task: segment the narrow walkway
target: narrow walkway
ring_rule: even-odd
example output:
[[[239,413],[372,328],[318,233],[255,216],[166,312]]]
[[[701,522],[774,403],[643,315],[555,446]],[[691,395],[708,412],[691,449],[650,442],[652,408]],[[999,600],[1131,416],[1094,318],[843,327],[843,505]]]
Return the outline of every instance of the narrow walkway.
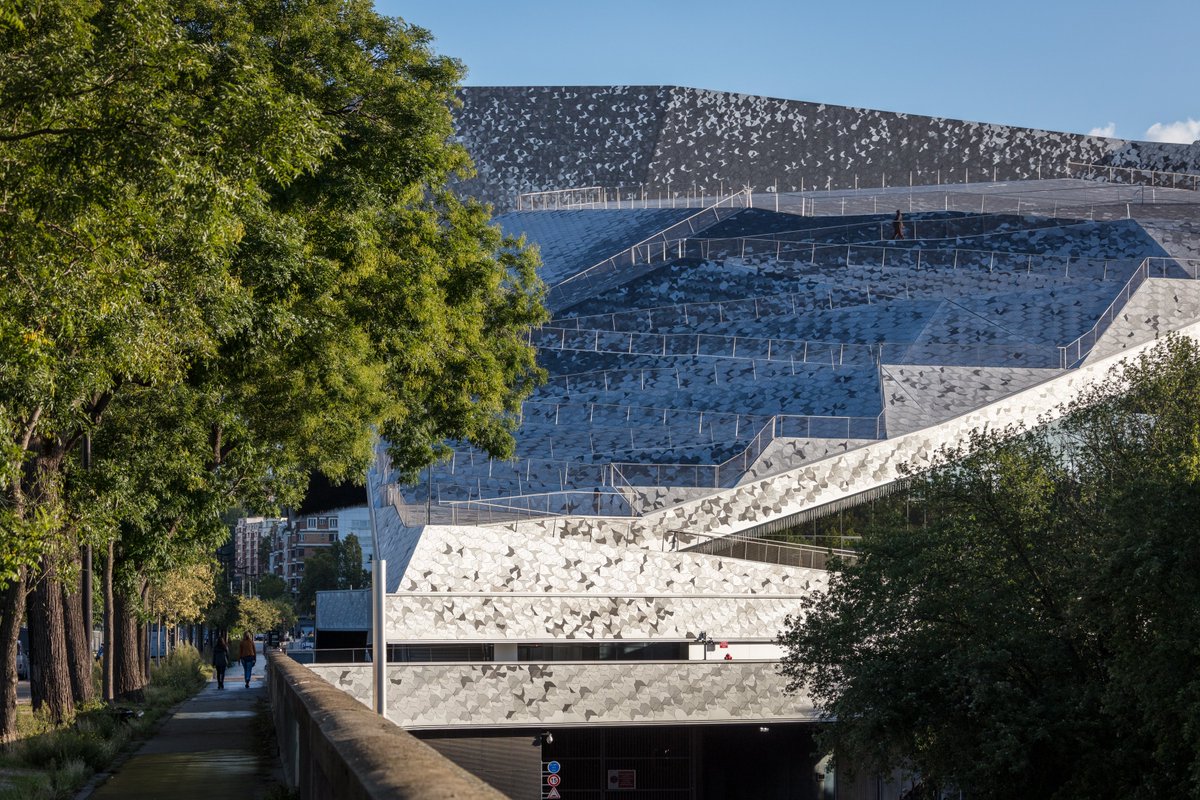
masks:
[[[90,795],[88,800],[187,800],[191,799],[256,800],[277,784],[273,772],[275,765],[261,759],[255,724],[259,702],[267,699],[263,678],[266,658],[260,653],[249,688],[245,687],[241,665],[232,665],[226,674],[225,688],[218,691],[215,680],[179,708],[140,749],[119,767],[116,773]]]

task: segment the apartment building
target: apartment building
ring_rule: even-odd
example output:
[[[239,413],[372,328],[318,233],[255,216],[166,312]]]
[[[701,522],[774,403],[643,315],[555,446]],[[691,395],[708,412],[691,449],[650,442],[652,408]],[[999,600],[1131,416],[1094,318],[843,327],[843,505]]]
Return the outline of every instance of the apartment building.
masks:
[[[270,565],[263,557],[265,553],[264,542],[272,542],[281,528],[286,524],[287,520],[283,518],[257,516],[240,518],[235,524],[232,541],[233,547],[233,560],[230,578],[239,582],[254,583],[259,577],[272,571]]]
[[[363,551],[363,569],[369,569],[372,552],[369,511],[365,505],[317,511],[293,515],[277,531],[273,540],[270,559],[270,572],[284,578],[290,591],[296,592],[303,578],[306,559],[328,548],[352,533],[356,536]]]

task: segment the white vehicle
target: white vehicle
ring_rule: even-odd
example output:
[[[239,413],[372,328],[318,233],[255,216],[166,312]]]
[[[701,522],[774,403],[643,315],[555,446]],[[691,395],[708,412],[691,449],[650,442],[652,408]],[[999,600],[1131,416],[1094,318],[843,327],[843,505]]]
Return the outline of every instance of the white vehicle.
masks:
[[[17,644],[16,665],[17,676],[19,680],[25,680],[29,678],[28,661],[22,643],[18,640]]]

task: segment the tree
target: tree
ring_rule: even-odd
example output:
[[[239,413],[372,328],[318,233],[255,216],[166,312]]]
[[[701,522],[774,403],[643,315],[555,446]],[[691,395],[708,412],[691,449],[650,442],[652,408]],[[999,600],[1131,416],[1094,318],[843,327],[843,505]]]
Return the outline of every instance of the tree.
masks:
[[[237,598],[230,593],[228,585],[223,581],[215,581],[214,586],[214,600],[206,610],[203,618],[205,623],[211,630],[219,632],[228,631],[235,625],[237,617]]]
[[[867,530],[859,557],[832,575],[828,591],[807,600],[781,639],[788,651],[783,668],[793,690],[808,691],[827,720],[822,740],[843,759],[873,769],[911,767],[930,785],[960,789],[970,797],[1121,798],[1194,797],[1200,789],[1200,585],[1200,349],[1191,341],[1172,339],[1074,403],[1061,421],[1034,431],[978,432],[967,445],[942,451],[935,467],[913,478],[906,494],[895,502],[890,517]],[[917,509],[924,524],[911,524],[905,509]]]
[[[339,576],[338,561],[330,550],[322,549],[307,558],[304,562],[304,573],[297,591],[296,608],[302,613],[313,613],[315,609],[316,595],[318,591],[339,589]]]
[[[310,469],[338,479],[364,471],[376,430],[386,434],[397,470],[410,476],[444,452],[446,439],[464,439],[501,458],[510,453],[521,401],[542,377],[522,334],[544,318],[534,253],[500,235],[485,207],[453,197],[447,182],[470,169],[465,151],[452,141],[450,110],[463,67],[432,52],[428,32],[376,14],[367,0],[228,4],[199,0],[53,0],[16,6],[17,24],[0,24],[0,155],[0,302],[7,311],[0,327],[0,580],[8,584],[0,629],[0,739],[14,732],[16,623],[28,607],[39,671],[33,698],[58,720],[71,714],[61,592],[50,590],[86,541],[113,551],[120,614],[143,614],[142,594],[157,574],[187,560],[211,536],[218,511],[235,502],[264,512],[299,496]],[[96,440],[96,476],[82,474],[76,448],[87,434]],[[172,466],[145,487],[136,480],[153,460]],[[136,640],[128,617],[119,626],[127,643]]]
[[[151,584],[148,607],[149,612],[172,626],[197,622],[203,618],[205,612],[216,599],[214,584],[215,569],[211,559],[176,568],[162,575],[158,580]]]
[[[370,585],[370,573],[362,567],[363,560],[361,546],[356,535],[351,533],[338,541],[334,542],[330,549],[336,565],[337,573],[337,583],[336,588],[344,589],[363,588]]]
[[[282,626],[283,618],[282,609],[274,603],[250,596],[244,596],[237,599],[237,614],[233,629],[235,635],[247,632],[254,634],[277,629]]]
[[[304,574],[297,592],[296,607],[303,613],[311,613],[315,611],[316,595],[318,591],[341,589],[365,588],[370,586],[370,573],[362,568],[362,549],[355,534],[348,534],[345,538],[334,542],[327,550],[323,549],[308,557],[304,563]]]
[[[298,624],[298,617],[294,606],[290,599],[281,597],[269,602],[276,609],[278,622],[276,627],[285,630],[292,630]]]
[[[284,598],[287,593],[287,584],[282,577],[272,574],[266,574],[259,579],[257,588],[259,597],[265,600],[273,600]]]

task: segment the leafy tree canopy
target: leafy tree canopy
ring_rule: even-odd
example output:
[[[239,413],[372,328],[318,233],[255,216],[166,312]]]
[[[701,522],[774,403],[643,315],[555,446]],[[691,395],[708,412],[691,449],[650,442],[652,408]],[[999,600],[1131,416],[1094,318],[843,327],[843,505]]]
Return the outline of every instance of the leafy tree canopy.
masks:
[[[362,549],[357,536],[351,532],[331,546],[331,552],[337,564],[337,588],[342,589],[363,588],[370,585],[370,573],[362,567],[363,559]]]
[[[304,573],[297,591],[296,608],[303,613],[312,613],[315,609],[316,595],[317,591],[333,590],[339,588],[338,569],[338,560],[330,550],[323,549],[305,559],[304,566]]]
[[[119,524],[133,552],[168,570],[178,558],[152,542],[210,535],[214,510],[236,502],[261,511],[298,499],[306,473],[316,468],[335,479],[363,473],[376,431],[387,436],[400,474],[411,475],[442,453],[444,439],[466,439],[501,457],[510,453],[520,401],[542,377],[521,333],[544,318],[535,255],[490,226],[487,208],[452,196],[446,182],[470,169],[464,149],[452,142],[450,108],[463,67],[432,52],[429,32],[376,14],[368,0],[228,3],[221,0],[51,0],[14,5],[18,24],[0,23],[0,263],[7,265],[0,282],[0,451],[0,581],[54,549],[72,515],[88,518],[77,528],[110,537]],[[88,509],[64,510],[61,488],[77,469],[75,446],[87,432],[96,436],[97,475]],[[168,457],[182,462],[147,489],[143,481],[148,462]],[[197,497],[172,500],[181,487]]]
[[[287,586],[286,582],[282,577],[272,574],[268,574],[261,577],[258,582],[257,588],[258,596],[265,600],[272,601],[284,597],[287,593]]]
[[[808,692],[829,720],[823,739],[846,761],[870,768],[914,768],[931,785],[958,789],[975,798],[1180,798],[1200,795],[1200,545],[1200,349],[1190,340],[1171,339],[1088,394],[1061,421],[1034,431],[979,432],[963,447],[944,450],[935,468],[915,476],[886,519],[867,531],[859,558],[832,575],[828,591],[810,598],[780,640],[789,651],[783,667],[793,690]]]
[[[328,549],[323,549],[305,559],[304,574],[297,592],[296,606],[301,612],[310,613],[315,609],[316,593],[320,591],[340,589],[358,589],[370,587],[371,574],[362,567],[362,550],[356,535],[351,533],[331,544]]]
[[[151,614],[162,618],[170,625],[187,624],[199,622],[217,597],[214,588],[214,566],[210,559],[192,565],[179,567],[164,574],[151,584],[148,609]]]
[[[237,612],[231,637],[240,637],[243,633],[248,631],[253,635],[282,627],[284,621],[283,609],[274,603],[250,596],[237,597]]]
[[[298,621],[298,617],[294,606],[292,602],[289,598],[280,597],[269,601],[272,606],[276,609],[278,616],[278,620],[277,627],[284,630],[289,630],[295,627]]]

